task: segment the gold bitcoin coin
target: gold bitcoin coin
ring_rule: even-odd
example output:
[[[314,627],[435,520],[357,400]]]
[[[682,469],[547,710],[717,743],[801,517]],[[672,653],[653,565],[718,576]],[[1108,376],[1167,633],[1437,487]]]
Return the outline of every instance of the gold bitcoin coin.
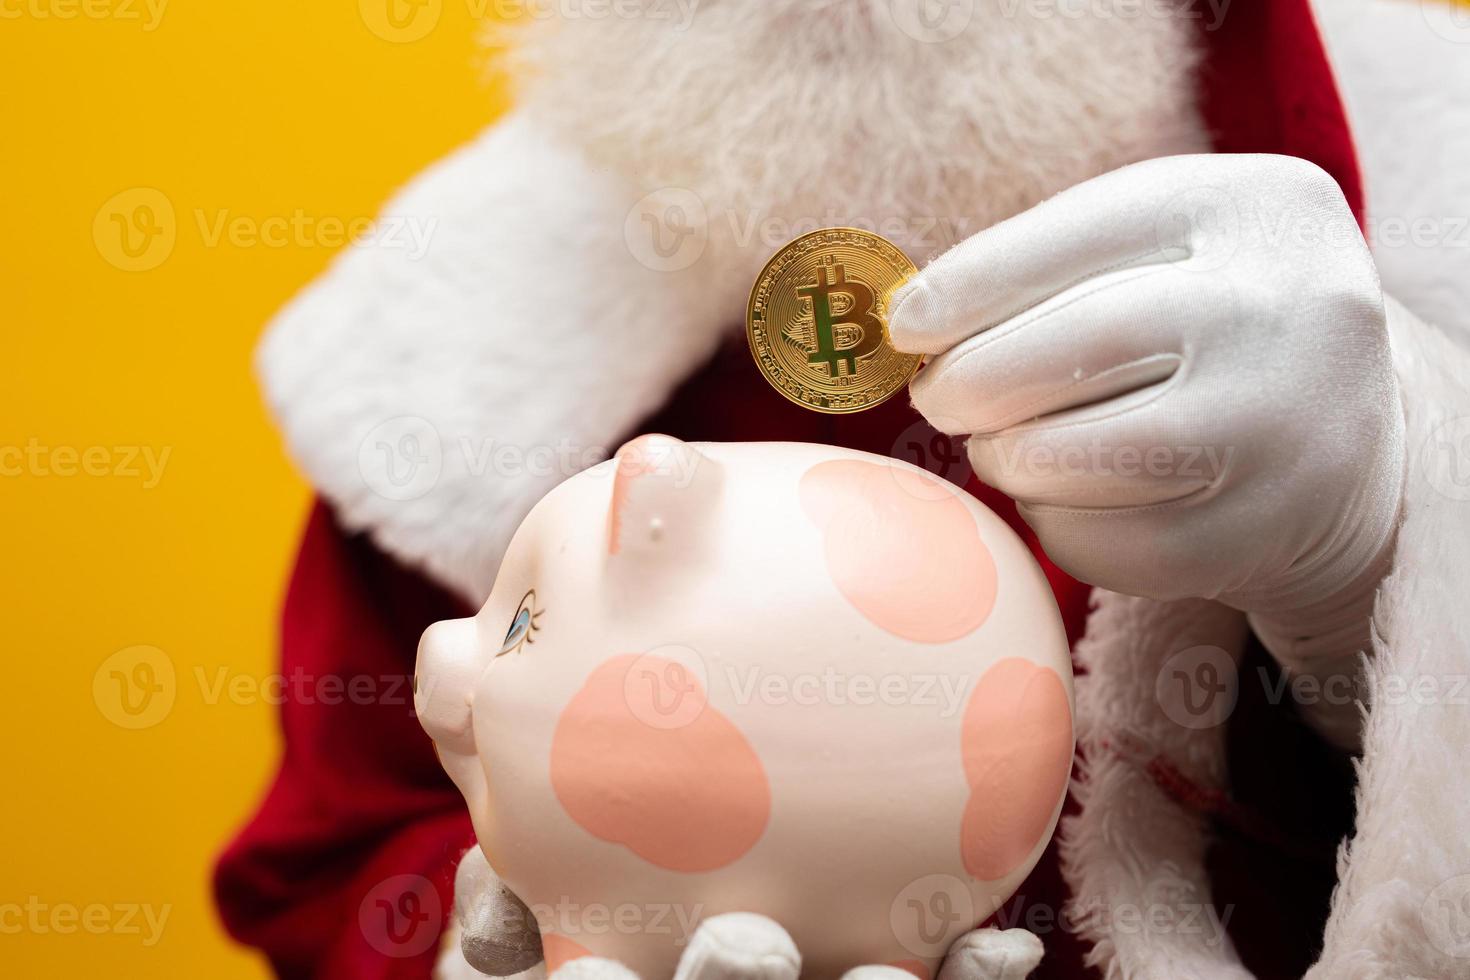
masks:
[[[876,234],[853,228],[830,228],[803,235],[780,250],[765,266],[750,295],[747,317],[747,335],[753,356],[765,378],[786,398],[811,410],[833,414],[855,413],[880,405],[906,386],[919,367],[921,356],[898,353],[887,340],[887,301],[895,289],[918,271],[910,259],[896,246]]]

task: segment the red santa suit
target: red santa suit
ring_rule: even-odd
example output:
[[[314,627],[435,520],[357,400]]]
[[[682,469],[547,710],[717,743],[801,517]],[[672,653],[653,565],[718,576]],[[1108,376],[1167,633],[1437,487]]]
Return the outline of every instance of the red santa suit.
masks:
[[[333,704],[288,700],[281,712],[286,750],[262,805],[219,861],[215,891],[230,934],[263,950],[282,977],[428,977],[451,906],[454,869],[473,838],[465,809],[413,715],[409,688],[419,633],[436,620],[464,614],[487,593],[499,548],[539,494],[570,472],[497,475],[463,463],[478,454],[466,436],[515,438],[522,414],[554,417],[530,442],[570,432],[571,456],[650,430],[696,441],[812,441],[901,456],[931,432],[902,399],[853,418],[813,415],[787,403],[761,380],[733,324],[743,307],[733,285],[702,298],[676,294],[666,310],[630,286],[638,307],[604,295],[602,306],[573,309],[567,330],[612,333],[650,317],[679,337],[662,361],[647,336],[629,334],[623,343],[645,357],[602,364],[558,401],[542,402],[537,378],[579,369],[576,342],[556,324],[523,323],[514,342],[478,348],[485,313],[514,305],[517,287],[552,289],[567,264],[609,262],[576,230],[536,235],[536,207],[515,179],[559,187],[571,229],[593,226],[607,214],[599,201],[577,199],[583,184],[616,179],[618,152],[592,133],[586,148],[521,158],[494,133],[428,173],[389,208],[388,217],[433,219],[432,254],[410,258],[367,244],[349,255],[281,316],[261,357],[265,384],[296,458],[321,494],[304,536],[282,615],[282,658],[285,675],[371,677],[382,696]],[[1340,840],[1353,829],[1353,768],[1281,708],[1246,698],[1227,729],[1229,769],[1172,756],[1167,746],[1130,740],[1101,707],[1079,721],[1081,767],[1094,779],[1116,766],[1187,844],[1173,851],[1104,826],[1109,790],[1084,792],[1090,812],[1070,803],[1064,833],[994,922],[1038,932],[1048,952],[1037,976],[1072,980],[1119,968],[1120,924],[1070,913],[1069,898],[1117,906],[1157,888],[1187,892],[1229,932],[1199,959],[1233,977],[1236,958],[1257,977],[1299,977],[1322,952]],[[1191,138],[1120,134],[1109,152],[1082,146],[980,219],[992,221],[1087,176],[1203,138],[1219,153],[1282,153],[1314,161],[1337,179],[1354,211],[1363,214],[1362,186],[1344,111],[1307,0],[1238,0],[1217,23],[1205,10],[1193,21],[1199,63],[1179,69],[1192,90],[1172,94],[1201,128]],[[1090,591],[1050,564],[1008,499],[972,480],[967,487],[1016,528],[1045,567],[1081,663],[1109,686],[1108,661],[1127,666],[1160,632],[1230,631],[1204,614],[1182,617],[1177,604],[1139,604],[1109,596],[1088,625]],[[382,447],[426,459],[438,476],[420,497],[376,484],[370,457]],[[708,247],[739,282],[752,254],[712,239]],[[503,221],[527,229],[520,238],[482,238],[483,226]],[[680,320],[702,303],[713,326],[685,331]],[[857,184],[834,192],[843,215],[859,208]],[[1137,862],[1139,880],[1119,883],[1107,868]],[[695,199],[709,204],[721,191],[691,178]],[[500,278],[491,269],[520,263],[541,272]],[[498,157],[514,179],[475,170]],[[574,282],[554,302],[581,304]],[[1079,712],[1089,705],[1086,675],[1079,682]],[[496,429],[484,428],[485,404],[497,413]],[[630,180],[630,201],[649,188]],[[548,141],[566,141],[554,124]]]

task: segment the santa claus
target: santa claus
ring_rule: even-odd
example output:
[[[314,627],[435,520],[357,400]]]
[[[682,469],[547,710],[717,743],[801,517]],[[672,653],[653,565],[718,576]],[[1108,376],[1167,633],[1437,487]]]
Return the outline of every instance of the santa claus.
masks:
[[[513,38],[518,107],[477,141],[425,173],[387,207],[388,218],[434,228],[425,254],[363,241],[282,313],[261,347],[260,376],[295,459],[320,492],[284,610],[285,669],[317,675],[408,677],[420,631],[485,599],[510,534],[544,492],[642,430],[701,440],[808,440],[903,456],[957,475],[934,430],[966,440],[974,492],[1015,525],[1045,565],[1076,646],[1079,742],[1075,784],[1058,843],[1012,902],[950,950],[940,980],[1027,977],[1449,977],[1470,975],[1470,836],[1462,832],[1470,726],[1469,606],[1470,340],[1427,323],[1385,292],[1362,232],[1364,197],[1343,111],[1307,0],[707,0],[699,5],[639,1],[530,17]],[[218,897],[233,934],[265,950],[282,976],[401,977],[540,971],[540,940],[478,855],[462,804],[401,697],[284,705],[286,756],[266,802],[220,864]],[[867,225],[896,240],[924,270],[893,299],[892,341],[930,358],[906,402],[854,417],[814,416],[786,403],[761,380],[738,335],[745,294],[765,258],[793,235],[825,225]],[[742,915],[708,920],[693,937],[679,976],[796,978],[801,957],[777,922]],[[1427,47],[1470,40],[1470,30],[1436,9],[1417,26]],[[618,964],[584,959],[557,966],[559,976],[624,974]]]

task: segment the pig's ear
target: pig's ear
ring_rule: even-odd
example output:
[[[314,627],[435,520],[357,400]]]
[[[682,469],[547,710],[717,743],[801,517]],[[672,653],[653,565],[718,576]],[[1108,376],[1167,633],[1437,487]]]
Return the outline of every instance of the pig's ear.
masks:
[[[644,435],[624,445],[616,454],[616,469],[609,510],[607,538],[608,555],[629,557],[682,554],[687,555],[699,548],[705,529],[718,519],[714,511],[724,481],[720,466],[699,452],[694,446],[665,435]]]

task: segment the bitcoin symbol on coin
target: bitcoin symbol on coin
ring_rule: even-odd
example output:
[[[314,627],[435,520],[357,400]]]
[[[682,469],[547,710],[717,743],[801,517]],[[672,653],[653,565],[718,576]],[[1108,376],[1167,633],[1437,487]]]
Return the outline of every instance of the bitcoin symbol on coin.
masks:
[[[849,374],[856,374],[858,358],[872,355],[882,344],[882,324],[874,313],[876,301],[872,289],[860,282],[848,282],[843,265],[834,263],[835,279],[829,280],[828,266],[819,270],[821,281],[818,285],[799,288],[798,295],[811,301],[814,313],[817,350],[807,356],[810,364],[826,364],[831,377],[840,376],[840,365],[845,363]],[[838,348],[833,328],[839,324],[856,326],[861,334],[856,345]],[[834,321],[832,300],[835,293],[850,297],[852,304],[841,321]]]
[[[785,397],[812,410],[835,414],[858,412],[879,405],[903,388],[918,368],[920,357],[900,353],[887,342],[885,327],[886,304],[890,293],[917,270],[899,248],[877,235],[857,229],[830,228],[800,237],[778,252],[764,268],[751,294],[746,328],[753,356],[766,379]]]

